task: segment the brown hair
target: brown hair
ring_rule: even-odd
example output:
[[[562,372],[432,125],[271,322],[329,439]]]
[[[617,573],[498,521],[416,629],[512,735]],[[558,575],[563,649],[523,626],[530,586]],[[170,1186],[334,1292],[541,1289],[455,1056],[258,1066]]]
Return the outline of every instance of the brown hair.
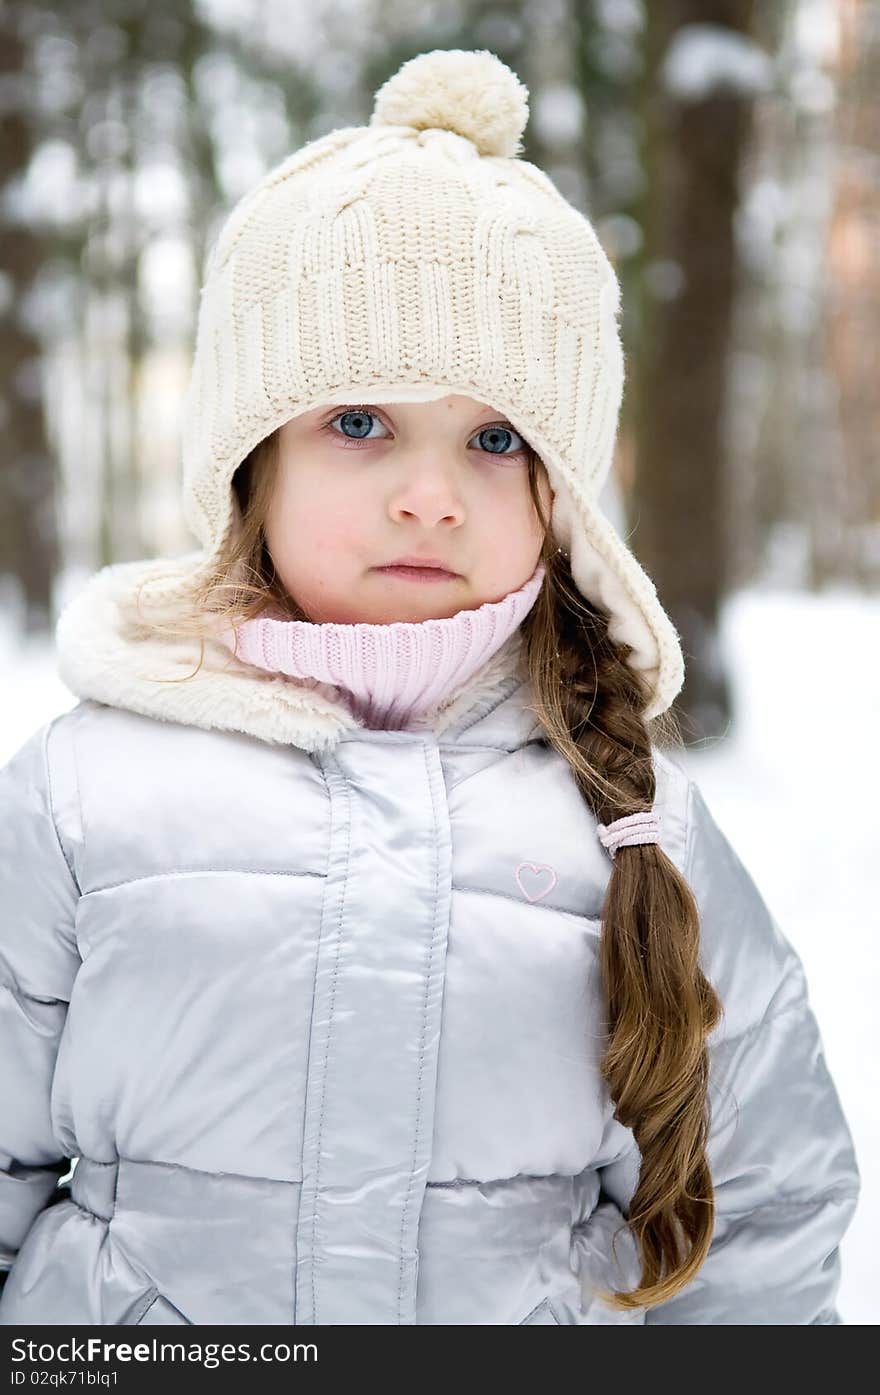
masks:
[[[618,847],[603,903],[600,960],[607,1019],[607,1041],[601,1067],[619,1122],[631,1129],[641,1156],[639,1179],[629,1206],[627,1224],[639,1247],[642,1274],[635,1290],[599,1293],[612,1307],[623,1310],[652,1307],[668,1300],[691,1280],[707,1256],[714,1228],[714,1191],[706,1153],[710,1122],[706,1037],[721,1019],[722,1002],[699,966],[699,910],[688,882],[658,843]],[[649,694],[643,677],[626,662],[631,646],[615,644],[608,632],[608,612],[583,597],[563,556],[552,541],[535,485],[532,496],[545,531],[546,580],[523,624],[527,669],[536,698],[535,711],[549,743],[564,756],[586,803],[602,824],[653,806],[656,788],[652,749],[682,746],[678,722],[671,711],[644,720]]]
[[[648,1308],[668,1300],[693,1278],[708,1253],[714,1226],[714,1192],[706,1154],[709,1123],[707,1035],[721,1018],[721,1001],[699,967],[699,910],[687,881],[657,843],[620,847],[614,858],[603,906],[600,958],[607,1017],[607,1042],[600,1066],[620,1123],[632,1130],[642,1161],[626,1224],[637,1242],[641,1261],[640,1284],[632,1291],[599,1292],[616,1309]],[[567,560],[554,541],[539,490],[540,458],[530,451],[528,484],[544,534],[545,581],[522,625],[524,661],[535,697],[534,710],[547,740],[567,761],[583,798],[601,823],[652,807],[656,793],[652,746],[681,746],[680,730],[670,711],[647,721],[642,718],[649,696],[644,679],[626,661],[631,647],[610,640],[607,612],[587,600],[576,587]],[[199,635],[203,643],[214,619],[233,624],[271,610],[290,619],[308,619],[276,575],[262,532],[279,463],[278,430],[253,449],[232,480],[242,519],[238,535],[189,601],[187,612],[169,623],[148,622],[164,632]]]

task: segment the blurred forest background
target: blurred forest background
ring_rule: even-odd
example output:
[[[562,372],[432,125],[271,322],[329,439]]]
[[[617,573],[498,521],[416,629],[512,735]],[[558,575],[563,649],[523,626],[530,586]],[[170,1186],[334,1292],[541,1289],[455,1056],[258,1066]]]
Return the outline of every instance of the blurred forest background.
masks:
[[[274,162],[335,126],[367,123],[375,90],[408,57],[431,47],[489,48],[514,68],[531,92],[524,156],[545,168],[565,195],[590,217],[622,280],[628,379],[617,463],[604,503],[649,573],[684,642],[689,673],[677,709],[692,740],[718,736],[730,720],[729,682],[716,643],[719,605],[729,591],[755,583],[819,590],[837,582],[875,591],[880,577],[880,392],[880,12],[873,0],[669,0],[651,6],[640,0],[324,0],[307,6],[287,0],[0,0],[0,611],[25,634],[50,630],[69,590],[100,565],[192,548],[180,511],[178,414],[189,370],[199,286],[209,246],[229,208]]]

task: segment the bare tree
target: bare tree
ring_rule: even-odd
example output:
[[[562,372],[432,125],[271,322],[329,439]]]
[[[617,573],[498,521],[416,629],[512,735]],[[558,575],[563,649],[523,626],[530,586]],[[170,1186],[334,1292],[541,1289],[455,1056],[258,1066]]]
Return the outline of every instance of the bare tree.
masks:
[[[880,13],[874,0],[850,0],[839,8],[840,38],[837,61],[837,106],[834,115],[834,187],[828,238],[828,258],[831,286],[825,326],[827,359],[838,434],[837,478],[833,485],[838,527],[824,530],[815,568],[821,578],[846,576],[864,586],[876,586],[880,577],[880,331],[880,254],[877,237],[880,215]]]
[[[12,193],[15,182],[27,167],[36,139],[26,73],[26,44],[22,32],[24,6],[0,4],[0,88],[7,98],[0,107],[0,427],[0,472],[4,502],[0,514],[0,573],[15,594],[26,630],[46,630],[50,622],[53,578],[57,567],[58,545],[55,505],[56,466],[47,443],[43,406],[40,342],[26,312],[29,296],[47,251],[42,235],[17,214]]]
[[[638,336],[632,347],[636,467],[632,506],[635,521],[631,545],[654,580],[662,603],[682,636],[688,673],[676,706],[687,740],[716,737],[726,729],[731,711],[727,677],[716,657],[719,613],[728,578],[724,424],[731,315],[738,283],[734,229],[740,165],[749,132],[753,93],[749,80],[740,80],[760,56],[749,47],[753,0],[669,0],[668,4],[646,6],[642,98],[645,186],[641,216],[644,244]]]

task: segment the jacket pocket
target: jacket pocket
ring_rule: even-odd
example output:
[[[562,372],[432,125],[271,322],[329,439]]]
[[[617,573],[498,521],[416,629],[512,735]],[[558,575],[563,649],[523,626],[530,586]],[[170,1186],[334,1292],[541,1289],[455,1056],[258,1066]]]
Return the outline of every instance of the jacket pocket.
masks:
[[[154,1287],[149,1294],[145,1296],[146,1306],[140,1317],[137,1318],[134,1325],[194,1325],[170,1301]]]
[[[560,1325],[553,1311],[549,1298],[545,1298],[534,1307],[526,1317],[522,1319],[519,1325],[531,1324]]]

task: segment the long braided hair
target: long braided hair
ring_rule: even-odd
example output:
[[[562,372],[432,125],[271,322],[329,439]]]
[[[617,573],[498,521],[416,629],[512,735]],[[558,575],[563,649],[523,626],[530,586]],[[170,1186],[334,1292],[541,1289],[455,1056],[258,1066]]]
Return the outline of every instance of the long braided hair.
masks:
[[[614,858],[601,915],[600,963],[607,1016],[607,1043],[600,1066],[619,1122],[631,1129],[642,1159],[626,1222],[639,1247],[641,1279],[635,1290],[600,1294],[613,1307],[623,1310],[652,1307],[669,1299],[693,1278],[708,1253],[714,1226],[714,1192],[706,1154],[709,1124],[707,1036],[721,1018],[721,1001],[699,966],[699,913],[690,885],[658,844],[620,846]],[[645,722],[648,693],[640,674],[625,662],[630,647],[614,643],[608,633],[608,614],[585,599],[576,586],[566,559],[552,538],[535,482],[531,494],[544,527],[545,582],[523,624],[526,664],[536,700],[534,710],[548,742],[566,759],[584,800],[602,824],[653,807],[656,785],[651,746],[681,745],[678,723],[669,712]]]

